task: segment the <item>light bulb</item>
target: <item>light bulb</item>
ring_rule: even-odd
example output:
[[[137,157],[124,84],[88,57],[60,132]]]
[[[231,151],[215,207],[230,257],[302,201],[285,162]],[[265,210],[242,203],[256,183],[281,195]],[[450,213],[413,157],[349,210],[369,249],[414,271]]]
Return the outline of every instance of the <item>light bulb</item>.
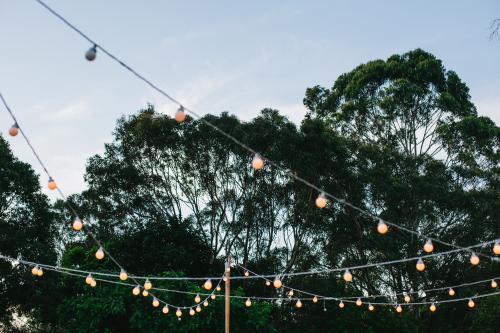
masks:
[[[195,310],[192,308],[190,308],[189,313],[192,317],[193,316],[195,315]]]
[[[198,313],[202,311],[201,307],[198,305],[196,307],[196,312],[198,312]]]
[[[32,275],[37,276],[38,276],[38,267],[36,266],[34,266],[31,271]]]
[[[216,291],[220,292],[221,291],[221,287],[218,285],[217,284]]]
[[[72,225],[73,230],[78,231],[82,230],[83,224],[80,218],[78,217],[76,217]]]
[[[348,269],[346,270],[345,271],[343,275],[343,279],[347,282],[351,282],[352,280],[352,275]]]
[[[227,282],[227,277],[225,276],[223,276],[223,282]]]
[[[472,253],[470,259],[470,263],[475,266],[476,265],[478,265],[480,261],[479,257],[474,253]]]
[[[132,291],[133,295],[138,296],[140,293],[140,286],[135,286],[137,287],[134,287]]]
[[[245,277],[248,277],[249,276],[249,272],[247,271],[244,272]]]
[[[400,305],[397,305],[396,310],[396,312],[401,313],[403,309],[402,308]]]
[[[421,272],[425,270],[425,265],[422,259],[420,258],[419,258],[416,265],[416,269]]]
[[[373,310],[374,312],[374,306],[370,304],[369,303],[368,310],[372,312]]]
[[[278,276],[276,276],[275,280],[273,282],[274,287],[277,289],[281,288],[282,284],[282,283]]]
[[[182,315],[182,312],[179,307],[176,311],[176,315],[179,319]]]
[[[343,301],[340,301],[339,306],[338,304],[339,308],[343,309],[345,307],[345,303],[344,305]]]
[[[91,61],[95,60],[97,51],[97,46],[95,45],[90,48],[89,49],[85,54],[85,58],[89,61]]]
[[[152,288],[152,284],[149,279],[146,279],[146,280],[144,284],[144,289],[146,290],[150,290]]]
[[[161,304],[160,303],[156,297],[154,297],[152,303],[153,307],[157,307]]]
[[[302,303],[300,299],[298,299],[295,305],[297,309],[298,308],[302,308]]]
[[[182,107],[181,105],[176,112],[175,115],[175,120],[179,123],[183,122],[185,120],[186,116],[183,105]]]
[[[96,283],[97,284],[95,279],[92,279],[91,283],[90,284],[91,287],[96,287]]]
[[[429,238],[424,245],[424,247],[423,248],[426,253],[430,253],[433,252],[434,248],[432,241]]]
[[[326,196],[324,192],[321,193],[320,193],[318,197],[317,197],[315,202],[317,207],[321,209],[327,206],[327,201]]]
[[[455,294],[455,293],[454,289],[450,288],[448,291],[449,296],[454,296]]]
[[[408,303],[412,300],[411,299],[409,295],[405,295],[404,297],[404,301],[407,303]]]
[[[471,299],[469,299],[468,304],[467,304],[469,308],[474,308],[475,306],[475,302]]]
[[[89,284],[90,285],[93,279],[92,275],[89,273],[85,280],[86,284]]]
[[[208,307],[209,304],[207,300],[206,299],[203,303],[204,308],[205,307]]]
[[[57,186],[54,180],[50,177],[48,181],[48,187],[50,190],[54,190],[58,187]]]
[[[245,305],[246,307],[250,307],[252,304],[251,300],[249,299],[251,298],[247,298],[246,302],[245,300]]]
[[[212,286],[212,282],[211,279],[209,279],[205,281],[204,286],[203,284],[204,289],[209,290],[211,290],[213,285]]]
[[[318,301],[318,300],[317,296],[314,296],[312,300],[314,302],[312,303],[317,303]]]
[[[124,269],[121,269],[121,271],[119,275],[120,280],[124,281],[128,279],[128,275]]]
[[[499,255],[500,255],[500,241],[497,240],[494,245],[493,248],[493,250],[494,254]]]
[[[492,280],[490,285],[491,285],[492,288],[497,288],[497,282],[494,280]]]
[[[381,234],[386,234],[388,231],[388,227],[386,223],[382,220],[380,219],[377,226],[377,231]]]
[[[142,290],[144,291],[142,293],[143,297],[147,297],[149,294],[150,293],[146,290]]]
[[[19,127],[17,123],[16,124],[15,122],[9,130],[9,135],[13,137],[17,136],[19,132]]]
[[[41,275],[42,277],[44,273],[42,268],[40,267],[39,267],[37,272],[37,276],[41,277]]]
[[[200,298],[199,294],[197,294],[194,299],[195,303],[200,303],[201,302],[201,298]]]
[[[231,270],[231,267],[229,266],[226,267],[226,271],[228,274]]]
[[[103,259],[105,255],[102,247],[100,247],[95,254],[95,256],[98,260],[102,260]]]
[[[271,284],[272,283],[268,280],[266,280],[266,286],[270,286]]]
[[[211,294],[210,298],[213,300],[217,299],[216,298],[216,295],[215,294]]]
[[[294,295],[294,291],[292,290],[291,289],[288,293],[288,296],[291,297]]]
[[[362,304],[362,300],[359,298],[357,299],[355,304],[358,306],[361,306]]]
[[[255,170],[259,170],[263,168],[264,162],[260,155],[257,153],[256,153],[253,158],[252,162],[252,166]]]
[[[169,308],[166,304],[162,309],[162,313],[164,314],[168,314],[169,312]]]
[[[437,309],[435,304],[433,303],[432,303],[429,308],[431,312],[435,312],[436,310]]]

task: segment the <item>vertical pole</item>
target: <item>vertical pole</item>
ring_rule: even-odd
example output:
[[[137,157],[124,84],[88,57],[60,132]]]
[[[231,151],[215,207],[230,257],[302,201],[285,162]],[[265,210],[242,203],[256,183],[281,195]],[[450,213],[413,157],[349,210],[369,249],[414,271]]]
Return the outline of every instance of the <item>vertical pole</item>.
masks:
[[[229,333],[230,331],[230,261],[229,252],[228,254],[226,263],[225,278],[226,276],[225,289],[225,333]]]

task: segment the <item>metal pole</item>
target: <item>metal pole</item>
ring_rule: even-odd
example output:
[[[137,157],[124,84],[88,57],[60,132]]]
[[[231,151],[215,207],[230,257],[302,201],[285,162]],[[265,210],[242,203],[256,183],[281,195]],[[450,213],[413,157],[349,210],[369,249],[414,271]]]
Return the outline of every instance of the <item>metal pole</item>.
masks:
[[[229,333],[230,331],[230,258],[228,253],[226,264],[226,268],[225,275],[226,279],[225,284],[225,333]]]

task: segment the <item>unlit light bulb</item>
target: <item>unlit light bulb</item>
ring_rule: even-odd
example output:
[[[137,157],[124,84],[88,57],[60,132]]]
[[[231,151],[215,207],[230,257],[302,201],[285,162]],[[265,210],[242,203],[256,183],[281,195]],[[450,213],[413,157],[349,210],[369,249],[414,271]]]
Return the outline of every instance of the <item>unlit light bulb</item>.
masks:
[[[90,48],[89,49],[85,54],[85,58],[89,61],[91,61],[95,60],[97,51],[97,46],[95,45]]]
[[[13,137],[17,136],[19,132],[19,127],[17,123],[16,124],[15,122],[9,130],[9,135]]]

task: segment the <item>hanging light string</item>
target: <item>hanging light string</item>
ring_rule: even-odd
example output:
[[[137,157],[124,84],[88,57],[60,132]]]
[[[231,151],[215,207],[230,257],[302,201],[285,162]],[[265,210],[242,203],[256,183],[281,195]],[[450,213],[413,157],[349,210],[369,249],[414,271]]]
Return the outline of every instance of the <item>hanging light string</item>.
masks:
[[[345,200],[331,194],[288,169],[271,160],[264,157],[255,150],[235,137],[204,118],[199,114],[186,106],[130,66],[125,63],[116,56],[107,50],[70,22],[42,0],[34,0],[37,2],[71,29],[93,45],[89,50],[86,55],[87,60],[91,61],[95,59],[97,50],[101,51],[136,77],[179,107],[178,113],[183,115],[185,111],[189,113],[214,130],[232,141],[255,156],[252,163],[255,169],[261,169],[263,166],[263,159],[265,159],[270,165],[283,171],[292,178],[317,191],[320,195],[317,200],[317,204],[321,203],[322,207],[326,206],[326,196],[360,213],[369,217],[380,224],[382,222],[387,225],[394,227],[406,232],[416,235],[421,239],[428,240],[453,248],[459,249],[465,249],[458,245],[444,241],[434,237],[429,236],[389,221],[383,220],[379,217]],[[479,255],[496,261],[500,261],[500,259],[483,254]],[[180,117],[176,114],[177,121],[183,121],[185,117]]]

